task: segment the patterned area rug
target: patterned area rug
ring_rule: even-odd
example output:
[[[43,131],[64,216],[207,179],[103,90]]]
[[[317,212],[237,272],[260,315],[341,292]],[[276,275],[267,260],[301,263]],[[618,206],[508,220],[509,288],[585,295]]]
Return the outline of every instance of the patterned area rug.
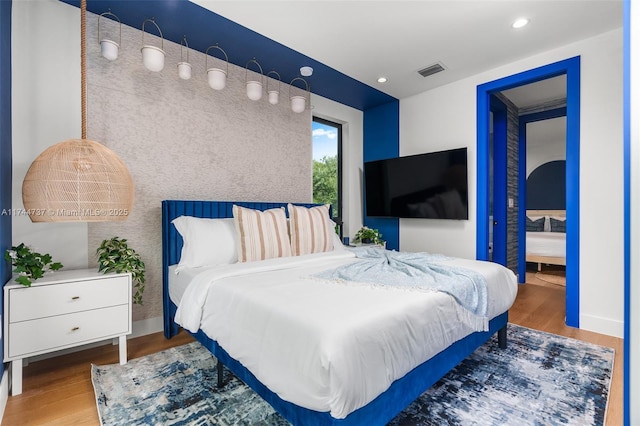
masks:
[[[393,420],[389,425],[580,425],[603,425],[604,421],[615,350],[508,324],[508,349],[500,350],[494,337],[448,374]],[[218,391],[214,358],[199,343],[195,342],[144,357],[131,360],[125,365],[92,366],[92,376],[100,418],[103,425],[289,425],[286,421],[254,392],[226,371],[227,384]]]

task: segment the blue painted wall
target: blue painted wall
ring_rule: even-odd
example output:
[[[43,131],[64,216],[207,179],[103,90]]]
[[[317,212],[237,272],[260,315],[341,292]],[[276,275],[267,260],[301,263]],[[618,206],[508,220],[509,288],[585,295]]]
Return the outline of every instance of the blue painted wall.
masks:
[[[364,109],[363,132],[364,139],[363,148],[363,162],[399,157],[399,101],[395,100],[376,107]],[[395,218],[368,217],[365,212],[363,224],[371,228],[376,228],[382,233],[388,249],[399,250],[399,219]]]
[[[0,1],[0,150],[1,154],[0,159],[0,210],[11,209],[12,169],[11,95],[11,21],[12,1]],[[0,279],[3,284],[11,278],[11,265],[4,260],[4,253],[11,245],[11,214],[0,215],[0,256]],[[0,313],[5,321],[3,309],[4,304],[3,297],[3,292],[0,292]],[[0,378],[4,370],[4,365],[0,363]],[[0,351],[3,351],[4,345],[0,339]]]
[[[360,110],[390,102],[395,98],[305,55],[187,0],[87,0],[87,11],[100,15],[109,10],[119,17],[122,23],[136,29],[141,29],[144,20],[153,17],[160,28],[165,39],[180,44],[185,34],[191,49],[204,53],[210,45],[219,44],[226,52],[230,62],[240,67],[245,67],[249,59],[255,57],[265,71],[275,70],[280,74],[283,84],[288,85],[294,78],[299,77],[300,66],[311,66],[314,70],[313,76],[304,79],[309,83],[311,92]],[[80,7],[80,0],[60,0],[67,4]],[[157,30],[151,25],[144,28],[146,32],[157,35]]]
[[[566,210],[566,160],[556,160],[541,165],[531,172],[527,179],[526,188],[526,206],[528,210]]]

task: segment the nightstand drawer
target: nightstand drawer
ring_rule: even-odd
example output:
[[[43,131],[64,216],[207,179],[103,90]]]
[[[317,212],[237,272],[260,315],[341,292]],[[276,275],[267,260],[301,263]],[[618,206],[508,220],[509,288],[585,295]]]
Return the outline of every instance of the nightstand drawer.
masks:
[[[124,275],[113,277],[107,277],[79,282],[72,282],[40,286],[34,286],[30,288],[12,288],[9,292],[9,307],[8,318],[11,323],[100,308],[128,303],[129,295],[129,275]]]
[[[128,334],[130,330],[129,306],[125,304],[106,308],[15,323],[9,324],[9,332],[8,353],[4,356],[9,358],[33,355],[43,351],[47,352],[93,341],[102,340],[117,335]]]

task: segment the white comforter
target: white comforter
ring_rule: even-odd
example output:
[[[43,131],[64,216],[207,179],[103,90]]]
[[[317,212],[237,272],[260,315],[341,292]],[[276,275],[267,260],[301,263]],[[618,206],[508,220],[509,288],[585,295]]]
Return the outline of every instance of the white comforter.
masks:
[[[175,321],[192,332],[201,329],[248,369],[264,384],[283,399],[303,407],[331,414],[335,418],[342,418],[371,401],[407,372],[473,331],[470,327],[459,320],[461,309],[452,297],[440,292],[423,292],[389,289],[363,284],[328,282],[310,278],[311,274],[356,261],[353,254],[347,250],[327,253],[277,259],[205,269],[191,281],[178,304]],[[515,299],[517,288],[516,277],[511,271],[493,263],[457,259],[443,262],[474,269],[484,275],[488,284],[488,314],[491,318],[507,310]]]
[[[566,257],[566,234],[558,232],[526,232],[526,250],[527,254],[541,256]]]

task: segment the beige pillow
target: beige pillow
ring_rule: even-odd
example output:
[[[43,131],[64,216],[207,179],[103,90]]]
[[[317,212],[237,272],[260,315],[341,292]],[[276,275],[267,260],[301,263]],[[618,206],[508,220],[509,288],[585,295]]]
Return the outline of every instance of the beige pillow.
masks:
[[[334,249],[334,223],[329,216],[329,205],[319,206],[309,208],[288,204],[288,209],[290,221],[291,251],[294,256],[331,251]]]
[[[287,231],[287,222],[284,208],[280,208],[261,211],[233,205],[233,214],[238,240],[238,262],[245,262],[291,256],[290,244]]]

